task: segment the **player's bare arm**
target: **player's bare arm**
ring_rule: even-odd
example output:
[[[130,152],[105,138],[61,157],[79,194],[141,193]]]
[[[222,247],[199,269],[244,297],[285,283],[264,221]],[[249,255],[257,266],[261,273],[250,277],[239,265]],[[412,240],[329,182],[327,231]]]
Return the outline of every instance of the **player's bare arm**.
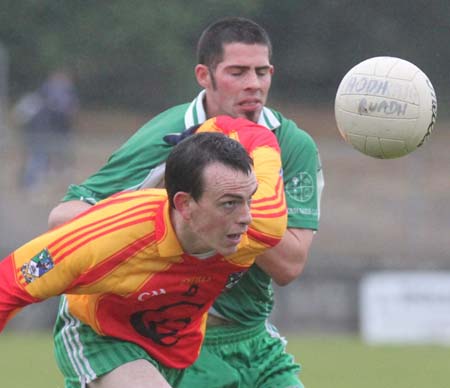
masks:
[[[80,200],[73,200],[71,201],[63,202],[56,206],[50,213],[48,220],[48,224],[50,229],[60,225],[72,219],[83,212],[91,207],[92,205],[88,203],[84,202]]]
[[[302,272],[306,264],[310,247],[312,242],[314,233],[309,229],[305,229],[289,228],[286,232],[280,243],[276,246],[256,258],[256,264],[270,276],[278,285],[283,286],[288,284],[297,278]]]

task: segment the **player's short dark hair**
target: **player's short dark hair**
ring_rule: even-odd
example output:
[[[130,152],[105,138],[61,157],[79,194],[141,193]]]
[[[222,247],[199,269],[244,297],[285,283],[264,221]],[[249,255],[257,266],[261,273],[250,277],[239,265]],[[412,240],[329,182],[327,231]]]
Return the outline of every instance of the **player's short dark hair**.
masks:
[[[165,179],[165,184],[171,207],[174,207],[173,198],[176,193],[182,191],[190,194],[194,200],[198,200],[202,196],[204,189],[203,173],[206,167],[211,164],[216,162],[227,166],[235,170],[248,174],[252,172],[253,161],[244,148],[240,143],[228,137],[221,133],[209,132],[204,132],[190,136],[183,140],[174,147],[166,160]]]
[[[222,61],[223,57],[224,45],[231,43],[260,44],[268,47],[269,51],[269,58],[271,57],[272,47],[269,36],[265,30],[254,21],[240,17],[227,17],[219,20],[210,25],[204,30],[199,39],[197,46],[197,60],[199,64],[203,64],[213,69]]]

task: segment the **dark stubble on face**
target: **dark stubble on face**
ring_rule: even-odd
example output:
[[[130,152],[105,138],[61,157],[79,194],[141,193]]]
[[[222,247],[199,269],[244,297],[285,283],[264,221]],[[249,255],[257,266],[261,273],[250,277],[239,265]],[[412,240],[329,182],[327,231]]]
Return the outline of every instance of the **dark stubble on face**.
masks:
[[[215,78],[213,69],[209,66],[208,65],[208,69],[211,80],[212,87],[215,92],[217,89],[217,85],[216,80]]]
[[[246,112],[244,113],[247,119],[254,122],[257,122],[256,117],[254,116],[256,116],[255,112]]]

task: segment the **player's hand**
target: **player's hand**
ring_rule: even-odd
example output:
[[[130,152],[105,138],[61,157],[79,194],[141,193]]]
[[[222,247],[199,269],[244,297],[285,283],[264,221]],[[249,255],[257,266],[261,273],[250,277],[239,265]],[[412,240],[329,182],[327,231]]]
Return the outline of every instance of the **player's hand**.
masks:
[[[199,124],[191,127],[187,129],[180,133],[177,133],[169,134],[163,137],[163,140],[168,144],[174,146],[176,145],[184,139],[190,136],[195,133],[195,131],[199,128],[201,124]]]

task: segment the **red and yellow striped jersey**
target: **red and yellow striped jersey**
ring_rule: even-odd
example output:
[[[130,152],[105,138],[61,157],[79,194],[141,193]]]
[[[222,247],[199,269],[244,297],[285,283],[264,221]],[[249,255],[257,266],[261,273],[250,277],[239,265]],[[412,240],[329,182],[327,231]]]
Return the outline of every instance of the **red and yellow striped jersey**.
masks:
[[[241,142],[253,158],[259,186],[252,202],[252,223],[241,241],[235,254],[225,257],[218,254],[207,259],[200,259],[184,253],[172,227],[167,196],[164,189],[152,189],[121,193],[104,200],[73,220],[34,239],[12,253],[0,263],[0,331],[21,307],[64,293],[67,294],[69,311],[100,334],[136,343],[164,365],[175,368],[185,368],[194,362],[198,355],[204,334],[207,311],[219,293],[234,285],[247,268],[253,263],[255,256],[279,242],[286,228],[286,213],[279,149],[274,135],[267,129],[242,119],[220,117],[206,121],[199,131],[220,131]]]

